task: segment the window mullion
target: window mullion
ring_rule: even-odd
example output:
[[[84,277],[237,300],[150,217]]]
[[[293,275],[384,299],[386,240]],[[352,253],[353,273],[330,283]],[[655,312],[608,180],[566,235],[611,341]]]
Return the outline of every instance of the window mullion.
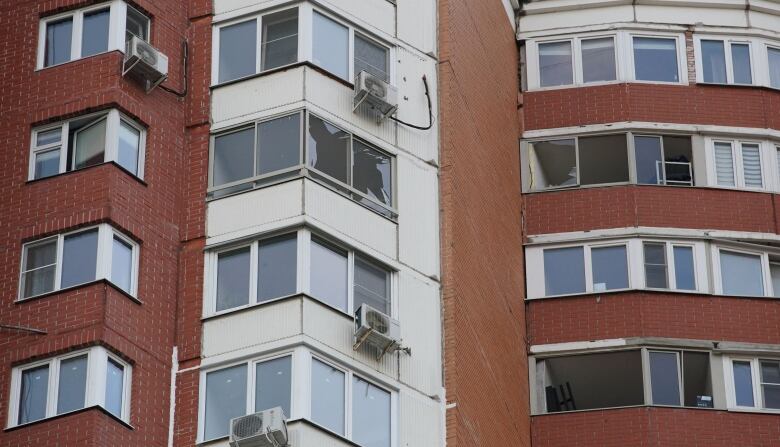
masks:
[[[69,121],[62,124],[61,145],[59,160],[59,173],[63,173],[66,172],[67,168],[69,141]]]
[[[57,412],[58,398],[59,372],[60,361],[58,357],[49,361],[49,373],[47,395],[47,403],[46,418],[55,416]]]
[[[298,231],[297,237],[298,245],[297,251],[298,255],[298,259],[297,264],[298,268],[297,281],[298,293],[311,294],[310,286],[311,268],[311,232],[307,229],[303,229]]]
[[[62,268],[64,245],[64,235],[61,234],[57,236],[57,249],[55,273],[55,284],[54,291],[61,289],[61,280]]]
[[[83,24],[83,19],[84,15],[83,11],[77,11],[73,16],[73,26],[71,38],[72,38],[71,45],[71,61],[76,60],[81,58],[82,46]]]
[[[350,370],[346,370],[344,376],[345,384],[345,404],[344,408],[345,418],[345,434],[348,439],[352,440],[353,433],[352,420],[352,404],[353,382],[354,384],[353,376],[353,372]]]
[[[263,37],[262,18],[262,14],[256,18],[256,28],[257,32],[256,35],[256,44],[257,48],[256,55],[256,62],[255,73],[260,73],[262,70],[262,64],[263,50],[262,45]]]
[[[673,290],[677,290],[676,277],[676,262],[674,252],[674,244],[670,243],[665,243],[666,262],[667,266],[668,284],[669,288]],[[695,270],[692,274],[696,275]]]
[[[259,248],[259,241],[253,241],[250,247],[250,253],[249,296],[248,303],[251,305],[258,302],[258,288],[259,266],[258,258]]]
[[[354,314],[354,279],[355,255],[354,251],[350,250],[347,253],[348,262],[347,277],[347,308],[346,310],[347,314],[352,315]]]
[[[257,385],[256,380],[256,372],[259,362],[251,360],[247,362],[247,377],[246,390],[247,394],[246,403],[246,414],[254,414],[256,407],[256,389]],[[284,415],[288,417],[290,415]]]
[[[594,292],[593,271],[592,264],[591,249],[590,245],[584,245],[583,254],[585,258],[584,260],[586,281],[586,292]]]

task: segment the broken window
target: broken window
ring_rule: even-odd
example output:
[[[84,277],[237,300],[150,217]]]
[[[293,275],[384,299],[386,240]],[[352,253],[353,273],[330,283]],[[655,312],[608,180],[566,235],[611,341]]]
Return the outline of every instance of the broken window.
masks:
[[[616,135],[611,135],[579,138],[578,144],[580,184],[585,185],[629,182],[629,176],[627,142],[625,133]]]
[[[578,185],[576,139],[566,139],[564,140],[541,141],[531,143],[531,187],[535,189],[543,189]]]
[[[638,184],[676,185],[693,186],[692,152],[691,141],[690,137],[656,136],[635,136],[634,139],[637,179]]]
[[[349,163],[350,134],[319,118],[312,115],[309,118],[308,141],[308,155],[309,165],[332,178],[348,184]]]

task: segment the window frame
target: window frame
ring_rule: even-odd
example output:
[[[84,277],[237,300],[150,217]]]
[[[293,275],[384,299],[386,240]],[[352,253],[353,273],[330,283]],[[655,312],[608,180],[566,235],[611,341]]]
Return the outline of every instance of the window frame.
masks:
[[[780,409],[766,408],[765,399],[761,378],[760,365],[760,361],[780,362],[780,358],[772,358],[772,356],[748,356],[747,355],[723,355],[724,378],[726,390],[727,409],[730,411],[743,411],[780,414]],[[734,380],[733,367],[734,362],[742,362],[749,363],[751,367],[751,380],[754,403],[754,406],[742,406],[737,404],[736,395],[736,388]]]
[[[138,284],[140,257],[140,244],[108,224],[99,224],[64,232],[51,236],[22,243],[20,269],[16,302],[22,302],[51,294],[82,287],[103,280],[108,281],[118,289],[136,299],[138,294]],[[61,287],[64,245],[64,238],[97,229],[97,248],[95,272],[95,279],[87,282],[66,287]],[[24,284],[25,266],[28,248],[56,240],[56,256],[54,288],[49,291],[27,297],[23,296],[24,290],[22,286]],[[129,292],[123,289],[111,280],[113,241],[115,236],[132,247],[131,286]]]
[[[147,128],[116,109],[109,110],[77,116],[66,120],[51,124],[35,127],[31,130],[30,153],[28,167],[27,181],[41,180],[72,172],[76,172],[92,166],[77,169],[72,166],[68,171],[69,146],[71,142],[69,136],[71,123],[75,121],[92,120],[85,128],[96,124],[104,116],[106,120],[106,129],[104,155],[103,162],[98,164],[114,163],[129,174],[143,181],[144,173],[147,132]],[[137,173],[133,174],[119,164],[119,132],[121,123],[125,123],[139,132],[139,138],[137,166]],[[60,155],[58,172],[50,176],[35,178],[36,158],[38,154],[49,152],[56,146],[60,146]],[[60,142],[41,146],[37,146],[37,136],[42,133],[56,129],[61,128]],[[70,156],[75,157],[75,151]]]
[[[356,257],[360,257],[372,265],[387,270],[389,283],[388,306],[391,318],[398,316],[398,269],[321,232],[304,227],[304,228],[282,230],[210,248],[206,247],[205,274],[205,296],[203,308],[203,318],[219,316],[246,309],[273,303],[296,296],[304,295],[334,311],[352,318],[354,317],[354,274]],[[296,277],[296,290],[291,294],[270,299],[261,302],[257,302],[257,246],[264,241],[280,237],[295,235],[297,268]],[[311,294],[310,278],[312,269],[310,252],[313,239],[319,239],[323,242],[347,253],[347,310],[340,309],[320,300]],[[217,311],[218,254],[249,246],[254,248],[250,248],[250,294],[248,304]]]
[[[100,407],[113,417],[117,417],[108,411],[105,406],[107,364],[110,359],[123,367],[123,382],[121,415],[117,418],[129,425],[130,417],[132,378],[132,366],[126,361],[99,345],[74,351],[42,360],[17,366],[12,369],[10,389],[10,403],[8,410],[7,428],[30,425],[61,415],[57,413],[57,404],[59,389],[59,372],[62,361],[78,357],[87,354],[87,368],[85,384],[85,398],[83,407],[62,413],[63,415],[77,412],[94,407]],[[45,416],[41,419],[19,424],[19,412],[22,372],[42,366],[48,366],[47,398]]]
[[[663,288],[651,287],[647,285],[647,279],[644,262],[642,265],[642,288],[647,290],[676,292],[685,293],[695,293],[699,292],[699,277],[698,279],[699,263],[696,244],[692,243],[649,238],[638,239],[641,243],[641,259],[644,261],[644,256],[645,244],[649,244],[664,245],[664,252],[666,259],[667,288]],[[692,250],[693,264],[693,271],[694,289],[679,289],[677,283],[676,261],[673,249],[678,247],[690,248]]]
[[[670,181],[667,177],[667,164],[682,164],[682,162],[672,162],[666,161],[665,137],[691,137],[694,135],[679,135],[671,133],[662,134],[654,133],[628,132],[629,142],[629,154],[633,157],[628,161],[634,165],[630,167],[630,172],[633,176],[632,182],[637,185],[660,186],[670,186],[695,187],[696,183],[694,165],[694,148],[693,141],[691,141],[691,153],[692,157],[688,167],[691,179],[690,184],[674,180]],[[636,137],[643,138],[653,138],[659,140],[659,145],[663,162],[661,163],[662,171],[659,172],[656,166],[656,171],[658,175],[659,182],[655,185],[643,183],[639,183],[637,171],[636,142]],[[662,173],[664,182],[660,183]]]
[[[756,66],[755,44],[754,41],[747,37],[724,36],[701,34],[696,33],[694,37],[695,65],[696,73],[696,82],[704,84],[742,86],[754,86],[759,85]],[[712,82],[705,82],[704,79],[702,40],[707,41],[718,41],[723,42],[726,73],[726,83]],[[734,79],[734,69],[732,47],[735,44],[748,45],[748,49],[750,60],[750,65],[751,83],[736,83]]]
[[[346,79],[334,73],[327,72],[333,76],[353,85],[356,74],[354,60],[355,38],[356,34],[374,44],[387,50],[388,72],[389,84],[395,85],[396,70],[394,64],[396,49],[395,45],[390,44],[389,39],[383,39],[356,25],[323,7],[305,2],[301,2],[294,5],[288,5],[255,11],[239,17],[231,18],[212,24],[212,47],[211,86],[213,88],[238,82],[271,73],[303,63],[309,63],[323,70],[328,71],[313,62],[313,17],[316,12],[348,29],[348,74]],[[257,27],[255,73],[223,82],[219,82],[219,36],[221,28],[250,21],[255,19]],[[266,70],[261,70],[262,58],[261,52],[262,46],[262,17],[291,9],[298,9],[298,54],[295,62],[282,66]]]
[[[712,245],[713,268],[713,272],[715,288],[715,294],[719,295],[752,298],[759,298],[763,297],[770,298],[774,298],[770,267],[769,256],[770,253],[775,253],[775,251],[763,250],[747,247],[743,244],[733,244],[721,243]],[[762,285],[763,295],[729,295],[724,293],[723,286],[723,277],[721,255],[723,251],[752,256],[758,256],[761,264]]]
[[[612,84],[621,82],[621,71],[619,53],[619,33],[613,32],[600,32],[598,33],[586,33],[565,37],[544,38],[533,41],[533,57],[535,61],[534,73],[534,78],[531,80],[535,86],[532,90],[542,90]],[[572,58],[572,83],[552,86],[542,86],[542,79],[540,59],[540,46],[545,44],[569,42],[571,44]],[[584,59],[582,51],[582,41],[593,40],[599,39],[612,39],[613,45],[613,54],[615,65],[615,79],[589,82],[584,81]]]
[[[705,137],[708,158],[710,161],[709,173],[711,178],[711,186],[718,188],[758,191],[767,191],[771,190],[772,176],[767,176],[765,141],[747,138],[733,138]],[[717,166],[715,152],[716,144],[728,144],[731,148],[732,164],[734,171],[734,186],[718,184],[717,175]],[[746,186],[745,179],[743,155],[743,149],[744,145],[758,145],[759,163],[761,170],[762,186]]]
[[[628,67],[629,79],[630,82],[668,85],[689,85],[685,38],[682,33],[660,32],[629,32],[626,34],[627,38],[628,49],[627,53],[629,63]],[[636,73],[636,64],[634,42],[634,38],[643,38],[663,40],[674,40],[676,52],[678,81],[638,80]]]
[[[146,42],[151,44],[152,38],[152,18],[137,8],[127,3],[127,8],[125,14],[125,27],[124,25],[125,37],[129,33],[134,36]],[[133,33],[127,30],[126,22],[127,20],[127,12],[131,9],[141,16],[147,19],[145,25],[147,38],[143,39],[139,36],[137,36]]]
[[[768,88],[777,90],[780,89],[780,79],[778,79],[778,85],[772,85],[771,71],[769,69],[769,49],[775,50],[780,52],[780,42],[776,41],[765,41],[763,47],[763,56],[762,60],[766,65],[765,84]]]
[[[631,290],[636,288],[632,272],[634,262],[631,258],[631,239],[618,239],[620,240],[598,241],[593,241],[581,243],[576,243],[558,244],[542,247],[541,246],[539,251],[543,260],[544,250],[567,248],[583,248],[585,283],[585,290],[579,293],[575,293],[552,295],[541,294],[543,298],[574,296],[592,294],[611,293]],[[622,247],[626,249],[626,266],[628,287],[602,290],[595,290],[594,285],[592,255],[592,249]],[[541,290],[544,290],[545,272],[542,266]]]

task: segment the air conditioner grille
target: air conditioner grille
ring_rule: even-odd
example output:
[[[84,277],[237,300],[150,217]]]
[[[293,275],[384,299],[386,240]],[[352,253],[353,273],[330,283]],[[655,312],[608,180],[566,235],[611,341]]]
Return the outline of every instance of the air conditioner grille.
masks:
[[[255,415],[250,415],[237,420],[233,428],[234,435],[238,438],[245,438],[254,436],[261,433],[263,429],[263,417],[259,414],[253,414]]]
[[[383,334],[387,334],[389,330],[389,323],[385,315],[375,311],[369,311],[366,315],[366,321],[369,327],[378,332]]]
[[[152,66],[156,66],[158,61],[157,52],[156,50],[144,42],[138,41],[136,45],[136,50],[140,58],[147,64]]]

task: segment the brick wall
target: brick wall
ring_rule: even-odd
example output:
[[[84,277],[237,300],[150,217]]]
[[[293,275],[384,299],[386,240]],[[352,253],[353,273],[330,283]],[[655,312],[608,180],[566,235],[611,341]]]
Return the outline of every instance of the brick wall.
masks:
[[[440,84],[441,183],[445,377],[448,403],[455,405],[447,411],[447,446],[530,446],[528,410],[527,365],[524,322],[521,235],[520,226],[517,93],[517,51],[512,28],[500,1],[441,0],[439,4]]]

